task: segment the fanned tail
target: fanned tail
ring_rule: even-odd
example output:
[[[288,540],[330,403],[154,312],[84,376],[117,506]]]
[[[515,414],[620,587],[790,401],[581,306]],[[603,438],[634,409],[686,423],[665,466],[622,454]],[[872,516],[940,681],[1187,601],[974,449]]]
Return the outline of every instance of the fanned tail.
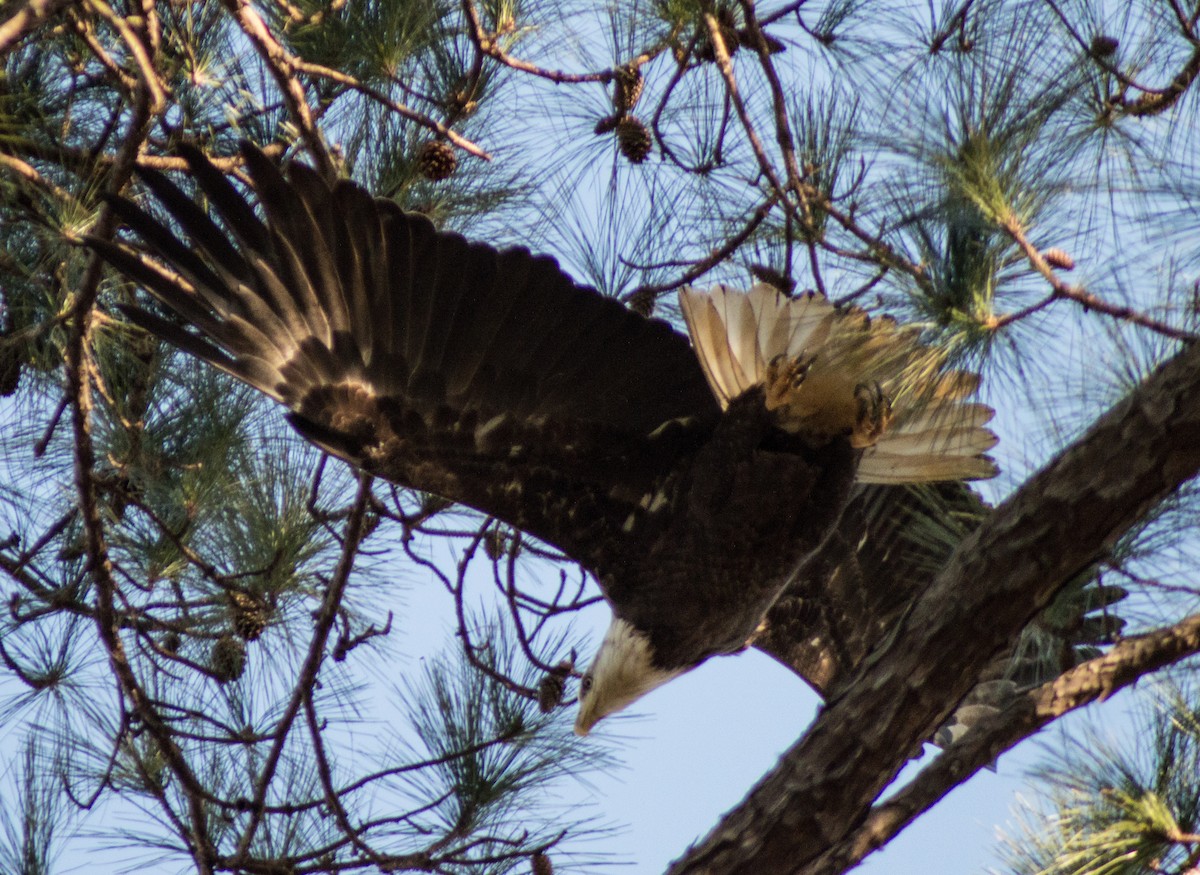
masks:
[[[779,362],[804,362],[802,381],[775,411],[780,428],[812,436],[848,433],[863,415],[861,387],[879,386],[891,407],[888,423],[874,444],[864,450],[857,473],[860,482],[893,484],[949,480],[984,479],[996,475],[995,463],[985,454],[998,440],[985,426],[994,414],[990,407],[968,400],[979,384],[978,374],[946,369],[944,353],[919,341],[920,329],[886,317],[872,319],[859,309],[840,309],[815,292],[790,299],[770,285],[758,284],[746,292],[720,286],[708,291],[684,288],[679,300],[694,349],[714,395],[722,407],[750,388],[767,384]]]

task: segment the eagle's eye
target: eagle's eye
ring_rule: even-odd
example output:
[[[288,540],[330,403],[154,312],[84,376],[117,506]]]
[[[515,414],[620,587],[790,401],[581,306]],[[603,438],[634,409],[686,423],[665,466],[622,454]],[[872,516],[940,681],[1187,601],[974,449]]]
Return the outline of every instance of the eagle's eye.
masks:
[[[582,676],[581,681],[581,696],[585,696],[590,692],[593,682],[593,676],[590,672]]]

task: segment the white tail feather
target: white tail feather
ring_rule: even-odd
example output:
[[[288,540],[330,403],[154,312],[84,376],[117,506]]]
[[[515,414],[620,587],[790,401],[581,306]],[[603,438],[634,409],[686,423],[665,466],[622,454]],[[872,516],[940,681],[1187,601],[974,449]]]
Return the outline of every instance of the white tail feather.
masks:
[[[693,346],[714,395],[723,408],[737,396],[766,380],[768,365],[777,358],[815,357],[804,383],[811,391],[831,394],[816,401],[816,415],[807,411],[805,421],[812,421],[827,404],[833,422],[855,405],[854,386],[879,384],[893,405],[893,421],[875,445],[864,451],[857,474],[860,482],[897,483],[986,478],[996,475],[995,465],[984,454],[998,439],[985,425],[994,413],[986,405],[966,400],[980,384],[978,374],[943,369],[944,355],[919,341],[920,327],[902,326],[888,318],[871,320],[860,310],[837,309],[825,297],[812,293],[789,299],[772,286],[758,283],[746,293],[719,286],[709,291],[686,288],[680,292],[680,303]],[[781,420],[781,427],[801,427]]]

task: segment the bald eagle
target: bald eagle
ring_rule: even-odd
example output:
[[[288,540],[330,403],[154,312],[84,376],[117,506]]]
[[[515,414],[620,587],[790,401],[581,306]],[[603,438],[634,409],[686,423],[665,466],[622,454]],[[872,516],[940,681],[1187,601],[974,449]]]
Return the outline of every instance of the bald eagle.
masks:
[[[572,281],[551,258],[468,241],[345,180],[330,185],[312,168],[293,162],[285,172],[249,144],[242,152],[260,210],[196,148],[180,148],[211,215],[161,173],[143,167],[140,177],[189,241],[129,199],[113,198],[110,205],[142,242],[88,240],[109,263],[149,291],[168,312],[126,308],[133,323],[283,403],[293,427],[316,446],[378,477],[476,508],[557,547],[594,574],[612,610],[611,626],[581,683],[577,733],[712,656],[740,651],[752,642],[781,593],[819,560],[858,482],[888,484],[985,478],[996,472],[986,453],[997,439],[985,426],[992,411],[969,400],[978,377],[946,368],[940,353],[920,343],[920,329],[833,305],[819,294],[789,297],[764,284],[748,291],[683,289],[679,300],[690,338]]]

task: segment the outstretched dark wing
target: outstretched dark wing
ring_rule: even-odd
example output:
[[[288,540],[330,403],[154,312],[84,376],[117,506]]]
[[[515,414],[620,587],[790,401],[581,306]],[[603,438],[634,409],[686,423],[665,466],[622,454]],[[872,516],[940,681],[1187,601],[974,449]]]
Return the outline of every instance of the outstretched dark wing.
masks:
[[[709,429],[719,412],[686,339],[659,320],[648,320],[570,279],[553,260],[518,249],[499,251],[444,231],[347,181],[329,186],[314,170],[294,162],[285,175],[259,151],[246,145],[243,152],[263,216],[259,216],[240,190],[195,149],[180,149],[215,219],[162,174],[142,169],[141,177],[191,243],[129,200],[112,200],[115,211],[141,238],[151,258],[128,245],[89,241],[109,262],[137,281],[196,331],[144,309],[126,310],[135,323],[284,403],[295,428],[322,448],[393,482],[468,504],[531,532],[589,564],[588,540],[617,529],[680,450]]]

